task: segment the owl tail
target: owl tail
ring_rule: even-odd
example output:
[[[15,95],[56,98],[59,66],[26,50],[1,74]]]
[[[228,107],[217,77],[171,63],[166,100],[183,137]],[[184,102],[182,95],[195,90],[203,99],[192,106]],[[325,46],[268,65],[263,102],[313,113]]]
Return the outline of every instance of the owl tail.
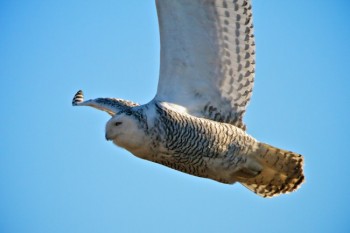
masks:
[[[239,181],[246,187],[257,194],[264,197],[271,197],[279,195],[284,193],[288,193],[294,191],[300,187],[304,180],[303,169],[303,157],[299,154],[277,148],[264,143],[260,143],[257,151],[255,155],[258,160],[262,165],[262,170],[257,176]]]

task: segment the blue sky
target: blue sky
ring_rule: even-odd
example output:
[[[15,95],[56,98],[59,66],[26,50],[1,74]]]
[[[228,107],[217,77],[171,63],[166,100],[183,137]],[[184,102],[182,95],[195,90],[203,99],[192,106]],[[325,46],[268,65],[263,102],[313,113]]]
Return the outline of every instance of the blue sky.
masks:
[[[0,1],[0,97],[2,101],[0,132],[0,232],[11,233],[148,232],[350,232],[349,215],[350,201],[349,170],[350,158],[348,148],[350,125],[349,59],[350,49],[349,2],[344,0],[279,1],[275,0],[253,1],[254,18],[257,52],[256,81],[252,99],[245,117],[249,133],[261,141],[305,155],[305,171],[307,182],[295,193],[271,199],[260,198],[238,184],[231,186],[187,175],[137,158],[104,140],[104,127],[109,115],[89,108],[71,108],[71,100],[77,89],[83,89],[87,98],[106,97],[119,97],[146,104],[156,93],[159,65],[159,42],[156,13],[153,0],[103,1],[82,1],[22,0],[16,1]]]

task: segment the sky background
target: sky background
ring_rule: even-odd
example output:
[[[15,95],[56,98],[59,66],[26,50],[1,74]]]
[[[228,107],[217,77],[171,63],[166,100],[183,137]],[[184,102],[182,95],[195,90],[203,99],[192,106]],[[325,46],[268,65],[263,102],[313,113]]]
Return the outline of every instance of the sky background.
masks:
[[[350,154],[348,149],[350,136],[350,81],[349,77],[350,57],[350,24],[349,17],[350,3],[345,0],[317,0],[253,1],[257,62],[255,88],[245,119],[249,133],[261,141],[303,154],[305,158],[306,183],[295,193],[265,200],[238,184],[228,185],[187,175],[135,157],[104,139],[104,128],[109,115],[91,108],[73,108],[70,101],[77,90],[84,90],[86,98],[115,97],[146,103],[154,97],[157,87],[159,64],[159,43],[156,12],[154,0],[102,1],[0,0],[0,95],[1,101],[0,120],[0,232],[9,233],[179,232],[350,232],[349,214],[350,204]]]

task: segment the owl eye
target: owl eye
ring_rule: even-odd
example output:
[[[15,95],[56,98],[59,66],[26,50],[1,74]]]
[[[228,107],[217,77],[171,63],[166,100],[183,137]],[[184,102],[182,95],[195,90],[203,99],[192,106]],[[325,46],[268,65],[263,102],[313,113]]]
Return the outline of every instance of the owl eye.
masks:
[[[122,122],[115,122],[115,126],[118,126],[122,124]]]

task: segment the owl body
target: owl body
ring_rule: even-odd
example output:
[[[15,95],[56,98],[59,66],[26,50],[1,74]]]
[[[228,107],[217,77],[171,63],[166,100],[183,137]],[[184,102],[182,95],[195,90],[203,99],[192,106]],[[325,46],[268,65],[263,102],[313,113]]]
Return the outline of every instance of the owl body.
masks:
[[[257,147],[258,142],[238,127],[228,124],[223,124],[210,120],[193,116],[175,111],[160,105],[156,105],[157,112],[158,116],[154,126],[155,133],[153,137],[155,146],[153,149],[155,158],[153,161],[180,171],[196,176],[208,178],[225,183],[233,183],[237,180],[236,173],[254,159],[247,156],[252,153]]]
[[[113,141],[117,145],[126,149],[138,157],[147,160],[152,161],[185,173],[200,177],[207,178],[223,183],[231,184],[238,181],[253,191],[263,196],[273,196],[283,192],[288,192],[295,189],[303,180],[302,171],[302,157],[294,153],[278,149],[258,141],[241,129],[231,124],[221,123],[203,118],[196,117],[167,107],[163,103],[152,102],[146,105],[131,107],[117,114],[108,121],[106,127],[106,138]]]

